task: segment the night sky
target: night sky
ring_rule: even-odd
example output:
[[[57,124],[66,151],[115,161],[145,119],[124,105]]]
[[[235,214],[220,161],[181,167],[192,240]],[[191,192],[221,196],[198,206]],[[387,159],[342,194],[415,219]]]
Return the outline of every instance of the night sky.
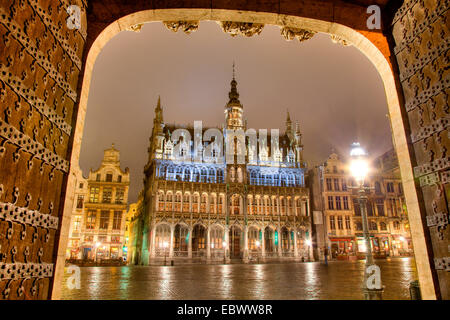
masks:
[[[392,148],[385,93],[381,79],[371,62],[354,47],[344,47],[331,41],[328,35],[318,33],[310,40],[301,43],[296,40],[288,42],[280,34],[280,28],[273,26],[266,26],[260,35],[249,38],[225,34],[216,22],[201,22],[198,30],[190,35],[169,31],[160,23],[145,24],[139,33],[127,31],[121,32],[108,43],[97,58],[93,72],[80,159],[80,165],[86,178],[90,168],[97,169],[103,156],[103,150],[114,144],[121,153],[121,166],[130,168],[131,180],[129,202],[136,201],[138,192],[142,188],[143,168],[148,158],[147,150],[153,122],[154,108],[160,94],[166,123],[191,123],[195,120],[202,120],[204,125],[221,127],[224,122],[224,107],[228,100],[233,60],[236,64],[236,78],[241,101],[249,128],[260,129],[285,128],[286,111],[289,110],[293,124],[298,119],[303,136],[304,155],[310,167],[326,160],[333,147],[339,153],[348,154],[351,142],[358,141],[368,150],[371,156],[376,156]]]

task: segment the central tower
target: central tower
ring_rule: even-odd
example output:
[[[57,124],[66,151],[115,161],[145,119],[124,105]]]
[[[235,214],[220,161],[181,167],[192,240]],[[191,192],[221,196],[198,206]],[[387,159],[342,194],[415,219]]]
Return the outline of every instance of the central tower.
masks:
[[[243,107],[239,100],[239,94],[237,90],[237,82],[235,79],[235,66],[233,62],[233,78],[231,82],[231,88],[229,94],[229,100],[225,107],[226,127],[228,129],[244,129],[243,111]]]

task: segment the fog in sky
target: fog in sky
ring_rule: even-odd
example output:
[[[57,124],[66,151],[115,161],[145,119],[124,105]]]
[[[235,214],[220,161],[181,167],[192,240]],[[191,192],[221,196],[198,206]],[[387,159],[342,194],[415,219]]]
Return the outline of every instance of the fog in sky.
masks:
[[[139,33],[127,31],[122,32],[109,41],[97,58],[93,72],[80,159],[80,165],[86,177],[90,168],[97,169],[101,162],[104,150],[114,144],[121,153],[121,168],[129,167],[131,176],[129,202],[135,202],[142,187],[143,168],[149,158],[147,153],[157,99],[160,94],[166,123],[191,123],[195,120],[202,120],[204,125],[221,127],[224,122],[224,107],[228,100],[233,60],[236,64],[236,78],[241,101],[249,128],[260,129],[278,128],[284,132],[287,109],[294,123],[298,119],[303,136],[304,155],[309,167],[325,161],[333,148],[339,153],[347,154],[351,143],[358,140],[374,157],[392,148],[385,93],[381,79],[371,62],[358,49],[333,43],[327,34],[318,34],[306,42],[286,41],[280,34],[280,28],[273,26],[266,26],[260,35],[249,38],[238,36],[234,38],[223,32],[216,22],[201,22],[198,31],[188,35],[167,30],[162,23],[145,24]]]

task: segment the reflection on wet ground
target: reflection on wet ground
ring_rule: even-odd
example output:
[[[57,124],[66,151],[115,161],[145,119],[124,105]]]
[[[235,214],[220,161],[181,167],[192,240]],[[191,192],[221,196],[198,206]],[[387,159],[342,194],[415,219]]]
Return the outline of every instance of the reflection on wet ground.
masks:
[[[69,275],[67,271],[64,279],[62,299],[106,299],[110,300],[125,299],[283,299],[362,299],[361,282],[362,284],[364,261],[331,261],[327,266],[320,262],[303,263],[257,264],[197,265],[159,266],[92,267],[81,268],[81,289],[68,290],[67,281]],[[417,278],[415,263],[413,258],[396,258],[387,260],[377,260],[376,263],[380,266],[383,284],[385,287],[383,299],[410,299],[409,290],[409,283]]]

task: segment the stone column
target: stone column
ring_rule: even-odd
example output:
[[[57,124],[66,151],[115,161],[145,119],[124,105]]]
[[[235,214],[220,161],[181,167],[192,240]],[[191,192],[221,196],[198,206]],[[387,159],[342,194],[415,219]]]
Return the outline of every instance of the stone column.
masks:
[[[244,242],[243,257],[243,261],[244,263],[248,263],[249,259],[248,254],[248,226],[246,225],[244,225],[244,231],[243,229],[244,235]]]
[[[155,242],[156,230],[156,225],[154,225],[151,230],[151,235],[150,252],[150,256],[151,258],[155,258],[156,254]]]
[[[211,253],[210,232],[210,226],[207,227],[206,240],[206,255],[207,261],[209,261],[211,257]]]
[[[188,258],[192,258],[192,233],[193,229],[192,226],[189,226],[189,230],[188,233],[189,231],[188,244]]]
[[[227,264],[230,260],[230,254],[229,250],[230,246],[229,231],[229,227],[227,224],[224,229],[225,235],[225,237],[226,247],[224,248],[225,252],[225,261]]]
[[[282,239],[281,230],[280,226],[277,227],[278,237],[278,243],[277,247],[278,251],[278,257],[282,257],[282,252],[281,241]]]
[[[295,228],[293,232],[294,232],[294,258],[298,258],[298,252],[297,237],[297,231]]]
[[[264,260],[265,256],[265,230],[264,225],[261,229],[261,256]]]
[[[173,257],[174,245],[174,232],[175,226],[173,225],[171,225],[170,230],[171,230],[170,233],[169,251],[169,258],[171,258]]]

